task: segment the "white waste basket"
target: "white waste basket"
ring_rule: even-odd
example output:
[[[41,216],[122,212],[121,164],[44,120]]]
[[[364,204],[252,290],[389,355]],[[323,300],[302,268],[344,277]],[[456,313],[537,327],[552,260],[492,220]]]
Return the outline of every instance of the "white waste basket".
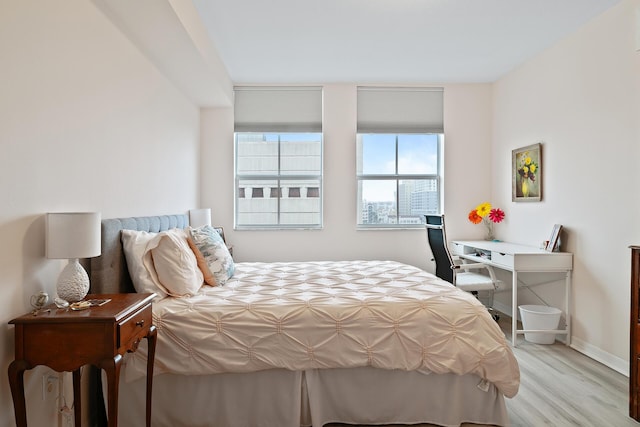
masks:
[[[558,308],[548,306],[536,305],[521,305],[519,308],[524,330],[554,330],[558,328],[561,312]],[[542,344],[553,344],[557,335],[549,333],[544,333],[524,332],[525,340],[533,343]]]

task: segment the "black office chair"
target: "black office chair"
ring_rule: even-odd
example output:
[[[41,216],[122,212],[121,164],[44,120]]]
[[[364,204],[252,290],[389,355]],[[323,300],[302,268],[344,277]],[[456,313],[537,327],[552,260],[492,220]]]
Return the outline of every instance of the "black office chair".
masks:
[[[499,281],[496,278],[492,267],[483,263],[468,263],[466,260],[451,256],[447,242],[445,228],[444,215],[425,215],[427,236],[428,240],[436,266],[436,276],[448,282],[465,291],[469,292],[478,297],[480,291],[487,291],[487,298],[483,302],[495,320],[499,320],[499,316],[493,308],[493,295]],[[473,270],[484,270],[489,274],[487,275],[472,271]]]

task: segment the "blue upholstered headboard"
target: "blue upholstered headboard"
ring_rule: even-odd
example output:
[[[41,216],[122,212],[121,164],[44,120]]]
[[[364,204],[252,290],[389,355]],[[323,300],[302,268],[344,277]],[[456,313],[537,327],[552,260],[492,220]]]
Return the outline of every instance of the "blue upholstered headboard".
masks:
[[[101,255],[90,260],[91,279],[90,293],[122,293],[135,292],[128,270],[120,236],[123,229],[157,232],[163,231],[173,228],[183,228],[189,225],[188,215],[184,214],[107,219],[102,220],[101,228],[102,238],[101,246],[102,248]]]

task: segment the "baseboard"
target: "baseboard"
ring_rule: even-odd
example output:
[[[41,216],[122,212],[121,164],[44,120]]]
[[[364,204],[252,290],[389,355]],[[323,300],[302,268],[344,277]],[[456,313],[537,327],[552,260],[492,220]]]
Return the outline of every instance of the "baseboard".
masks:
[[[629,377],[629,362],[590,344],[576,337],[572,337],[570,347],[616,371],[625,376]]]
[[[570,347],[579,352],[628,377],[629,375],[629,362],[605,351],[584,341],[579,338],[572,336]],[[511,316],[511,306],[495,300],[493,307],[497,310],[510,316]],[[559,334],[558,339],[560,341],[565,342],[565,337]]]

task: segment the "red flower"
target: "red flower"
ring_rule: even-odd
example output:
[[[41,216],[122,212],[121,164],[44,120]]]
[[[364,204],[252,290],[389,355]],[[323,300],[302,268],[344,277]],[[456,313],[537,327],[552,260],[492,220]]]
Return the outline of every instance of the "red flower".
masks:
[[[505,217],[505,213],[500,209],[495,208],[491,210],[489,214],[489,218],[492,222],[496,223],[500,223]]]
[[[468,219],[474,224],[478,224],[482,221],[482,217],[479,215],[478,214],[476,209],[473,209],[468,215]]]

